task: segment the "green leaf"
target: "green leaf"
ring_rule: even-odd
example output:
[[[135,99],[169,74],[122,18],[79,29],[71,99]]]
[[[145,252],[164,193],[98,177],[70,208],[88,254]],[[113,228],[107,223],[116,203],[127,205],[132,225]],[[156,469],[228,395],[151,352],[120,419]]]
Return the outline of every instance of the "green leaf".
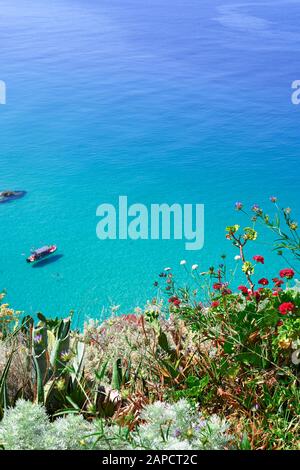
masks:
[[[161,331],[160,330],[160,334],[158,340],[159,345],[165,352],[169,353],[170,351],[170,349],[167,337],[165,333]]]
[[[47,319],[46,318],[42,313],[38,313],[37,316],[39,320],[46,324],[47,323]]]
[[[188,376],[185,382],[188,387],[189,388],[190,388],[194,387],[199,386],[200,380],[200,378],[195,376]]]
[[[35,368],[36,374],[36,396],[35,401],[38,403],[44,404],[44,397],[45,399],[44,392],[43,377],[39,366],[38,361],[34,353],[33,355],[33,360]]]
[[[240,444],[240,450],[251,450],[251,444],[246,433],[244,433]]]
[[[80,411],[80,407],[73,401],[71,397],[67,395],[66,398],[66,399],[72,406],[74,410],[79,411]]]
[[[84,343],[80,342],[78,342],[76,346],[76,354],[73,360],[73,370],[71,373],[71,377],[73,385],[75,387],[81,378],[83,373],[83,362],[85,351],[85,347]]]
[[[244,363],[246,364],[255,366],[260,367],[262,366],[262,361],[260,357],[254,353],[249,352],[246,352],[235,355],[235,359],[239,362]]]
[[[226,354],[232,354],[234,351],[234,343],[229,341],[226,341],[223,346],[223,349]]]
[[[0,378],[0,419],[2,419],[3,415],[3,410],[9,406],[9,402],[7,390],[7,378],[11,364],[13,356],[13,355],[15,351],[13,351],[10,356],[7,362]]]
[[[121,359],[117,359],[117,360],[114,364],[113,368],[112,383],[112,389],[116,390],[120,390],[122,382],[122,372]]]
[[[210,380],[209,374],[206,374],[200,381],[198,387],[200,389],[198,390],[202,392],[207,386],[209,384]]]
[[[171,377],[175,379],[179,375],[179,371],[175,368],[174,368],[172,364],[165,360],[159,360],[157,361],[160,365],[160,366],[164,368],[168,373]]]
[[[99,371],[95,371],[95,375],[98,381],[99,379],[100,383],[104,378],[107,368],[108,364],[109,361],[106,361],[102,366]]]

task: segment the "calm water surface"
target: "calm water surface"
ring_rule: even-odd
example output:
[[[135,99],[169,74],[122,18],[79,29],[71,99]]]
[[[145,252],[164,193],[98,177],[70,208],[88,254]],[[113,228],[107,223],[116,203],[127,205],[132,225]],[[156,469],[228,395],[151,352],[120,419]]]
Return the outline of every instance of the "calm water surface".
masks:
[[[14,188],[28,191],[26,198],[0,206],[1,245],[0,258],[0,287],[7,288],[10,304],[32,314],[42,310],[46,315],[65,314],[72,308],[82,317],[102,315],[102,306],[120,303],[122,312],[143,303],[155,294],[152,285],[157,274],[166,266],[173,266],[180,272],[178,264],[182,258],[198,263],[202,270],[219,261],[219,255],[226,253],[231,261],[236,253],[224,239],[224,226],[240,220],[232,208],[234,202],[268,204],[269,195],[276,194],[284,205],[290,204],[298,211],[300,198],[299,175],[299,147],[300,107],[291,105],[291,82],[300,78],[299,56],[300,40],[300,1],[156,0],[55,0],[47,2],[36,0],[0,0],[0,79],[7,83],[7,106],[0,106],[0,188]],[[205,203],[205,248],[198,252],[186,252],[182,241],[99,241],[96,237],[96,207],[103,202],[116,203],[120,194],[128,195],[129,203]],[[61,256],[51,263],[35,268],[26,264],[25,259],[31,248],[56,242]],[[259,274],[273,275],[279,265],[279,259],[268,251],[267,239],[261,239],[255,250],[266,255],[267,271]]]

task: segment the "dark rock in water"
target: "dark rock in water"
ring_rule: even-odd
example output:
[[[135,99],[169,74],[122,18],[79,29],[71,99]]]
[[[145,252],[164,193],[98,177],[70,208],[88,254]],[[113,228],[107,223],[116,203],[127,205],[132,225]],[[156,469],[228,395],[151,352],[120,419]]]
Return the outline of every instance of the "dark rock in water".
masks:
[[[0,193],[0,203],[4,203],[9,202],[14,200],[19,199],[25,196],[26,195],[26,191],[16,191],[6,190],[1,192]]]

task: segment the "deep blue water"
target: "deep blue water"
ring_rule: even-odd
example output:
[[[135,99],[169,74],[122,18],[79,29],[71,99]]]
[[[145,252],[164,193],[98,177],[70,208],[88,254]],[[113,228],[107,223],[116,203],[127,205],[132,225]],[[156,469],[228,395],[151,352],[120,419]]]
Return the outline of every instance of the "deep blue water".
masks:
[[[284,205],[291,205],[299,214],[299,148],[300,108],[291,104],[291,82],[300,78],[300,2],[278,0],[254,2],[239,0],[51,0],[0,0],[0,79],[7,83],[7,104],[0,107],[0,189],[13,188],[29,191],[27,196],[13,203],[0,205],[1,250],[0,255],[0,287],[7,288],[9,303],[29,313],[66,314],[71,308],[82,315],[100,316],[104,305],[119,304],[124,312],[154,296],[152,285],[157,274],[166,266],[177,266],[182,258],[198,263],[202,270],[217,262],[224,251],[230,260],[236,254],[224,237],[224,227],[240,220],[232,208],[235,200],[269,206],[268,198],[275,193]],[[103,202],[115,203],[121,194],[128,195],[130,203],[205,203],[205,247],[200,252],[185,252],[183,241],[99,241],[96,237],[96,207]],[[24,259],[31,247],[56,242],[63,257],[38,269],[28,266]],[[277,257],[269,252],[268,239],[261,237],[255,251],[266,256],[267,268],[261,274],[274,274],[280,265]]]

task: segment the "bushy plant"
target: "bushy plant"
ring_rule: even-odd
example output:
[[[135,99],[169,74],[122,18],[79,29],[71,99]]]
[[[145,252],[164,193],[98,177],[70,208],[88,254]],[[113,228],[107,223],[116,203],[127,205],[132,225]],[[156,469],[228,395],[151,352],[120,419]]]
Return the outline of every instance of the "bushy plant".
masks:
[[[89,436],[95,431],[95,427],[84,420],[82,416],[78,416],[69,415],[63,418],[60,418],[51,423],[48,417],[44,406],[36,404],[23,400],[18,400],[15,407],[6,410],[3,419],[0,424],[0,443],[5,449],[12,450],[43,450],[47,449],[64,450],[74,450],[88,448],[93,448],[97,438]]]
[[[64,417],[60,417],[48,425],[48,429],[46,437],[46,445],[48,449],[63,450],[75,450],[90,449],[94,447],[96,440],[94,436],[95,429],[93,425],[85,420],[82,415],[77,415],[69,414]]]
[[[113,362],[121,358],[123,374],[123,384],[133,392],[138,391],[143,391],[147,385],[148,391],[155,384],[161,382],[168,384],[180,381],[183,372],[188,364],[193,365],[192,358],[196,350],[194,339],[195,334],[191,330],[186,328],[184,322],[177,317],[173,316],[165,317],[162,312],[162,304],[148,303],[144,312],[140,310],[133,315],[124,315],[99,323],[92,321],[86,324],[83,337],[86,347],[86,352],[84,360],[85,372],[90,380],[95,380],[95,371],[99,370],[103,364],[107,363],[106,379],[107,383],[113,375]]]
[[[278,255],[285,257],[285,253],[294,260],[300,262],[300,238],[298,228],[298,222],[292,217],[292,209],[289,207],[281,207],[279,206],[277,197],[271,195],[270,200],[274,205],[275,209],[275,213],[272,217],[262,208],[256,204],[252,206],[252,213],[254,213],[252,220],[254,224],[260,223],[269,229],[276,237],[274,244],[274,249],[277,251]],[[241,203],[237,203],[236,208],[246,213]]]
[[[4,417],[0,425],[0,442],[3,448],[9,450],[31,450],[52,449],[59,450],[100,449],[187,449],[222,449],[226,447],[231,439],[228,434],[228,425],[216,416],[204,419],[196,409],[183,400],[173,405],[159,402],[147,406],[140,416],[144,423],[131,433],[126,429],[115,425],[109,426],[102,421],[97,421],[90,423],[84,420],[82,416],[69,415],[50,422],[44,407],[24,400],[19,400],[14,408],[6,410]]]
[[[196,373],[186,378],[185,385],[171,392],[173,398],[184,397],[200,401],[203,406],[217,411],[232,412],[234,424],[238,429],[238,422],[249,424],[251,430],[255,429],[255,421],[263,423],[264,429],[261,433],[254,432],[250,446],[262,448],[282,448],[285,435],[290,438],[289,448],[297,445],[297,433],[287,435],[281,425],[288,422],[291,429],[297,429],[295,422],[300,414],[299,377],[300,351],[300,303],[299,282],[294,280],[297,268],[288,266],[288,251],[295,259],[299,260],[299,237],[297,233],[297,223],[290,218],[290,210],[281,210],[284,220],[290,232],[286,234],[281,227],[279,214],[273,222],[256,204],[253,208],[252,226],[247,226],[242,230],[238,224],[226,227],[226,237],[238,251],[235,257],[236,266],[229,277],[224,255],[218,268],[210,267],[200,273],[198,264],[192,265],[189,272],[186,261],[182,260],[180,264],[191,274],[191,286],[178,287],[172,269],[168,268],[161,274],[156,284],[160,292],[164,292],[168,300],[169,313],[183,319],[187,327],[199,333],[199,347],[194,359],[199,359]],[[274,272],[272,280],[267,277],[264,272],[265,258],[260,254],[249,257],[247,247],[260,237],[254,225],[259,220],[279,236],[274,245],[286,263],[278,273]],[[233,274],[245,277],[235,293],[232,286]],[[276,434],[267,428],[272,421],[278,423]],[[235,209],[242,211],[244,206],[238,202]],[[245,421],[245,412],[252,416]],[[255,278],[256,273],[261,273],[256,282]],[[287,252],[285,257],[282,250]]]
[[[229,444],[231,439],[229,432],[229,427],[227,423],[216,416],[212,416],[206,419],[196,408],[185,400],[180,400],[176,403],[170,404],[163,402],[158,402],[147,406],[141,414],[141,419],[145,421],[134,434],[135,441],[139,447],[149,449],[190,450],[194,449],[205,450],[218,450],[226,448]]]
[[[158,295],[142,309],[138,309],[127,315],[113,316],[104,322],[95,320],[86,323],[83,333],[71,331],[71,320],[48,320],[40,314],[38,325],[29,317],[25,317],[20,329],[9,306],[3,305],[1,311],[8,315],[0,342],[0,419],[5,412],[0,428],[3,444],[6,448],[109,449],[219,449],[237,446],[243,449],[294,449],[299,447],[300,383],[299,375],[300,357],[300,283],[295,279],[297,268],[289,265],[288,254],[299,261],[299,239],[296,222],[290,217],[290,210],[277,208],[278,213],[273,220],[255,204],[252,209],[251,226],[230,225],[226,229],[226,237],[236,249],[234,270],[228,270],[225,255],[217,268],[211,266],[201,273],[198,264],[193,264],[190,270],[183,259],[180,264],[191,276],[191,285],[178,287],[172,268],[165,268],[155,283]],[[281,270],[268,277],[265,271],[265,258],[261,253],[249,256],[248,247],[262,235],[255,228],[259,221],[278,236],[274,247],[285,262]],[[11,409],[18,395],[45,404],[51,423],[42,407],[19,401],[15,409]],[[241,203],[236,203],[236,210],[245,212]],[[287,232],[282,228],[280,216],[288,228]],[[234,276],[238,276],[239,284],[234,283]]]
[[[6,339],[0,341],[0,377],[2,376],[8,363],[10,363],[5,382],[7,396],[10,403],[14,402],[17,396],[21,396],[28,399],[33,397],[33,376],[28,360],[29,356],[29,352],[21,333],[17,335],[12,337],[6,337]]]
[[[0,443],[5,449],[14,450],[34,450],[45,449],[47,448],[46,437],[49,424],[48,418],[44,408],[39,405],[35,405],[28,401],[23,400],[19,400],[14,408],[10,408],[5,411],[3,419],[0,424]]]
[[[21,313],[20,311],[16,311],[11,308],[8,303],[4,303],[3,300],[5,299],[6,293],[4,292],[0,292],[0,339],[4,339],[16,329],[18,325],[19,319]]]

